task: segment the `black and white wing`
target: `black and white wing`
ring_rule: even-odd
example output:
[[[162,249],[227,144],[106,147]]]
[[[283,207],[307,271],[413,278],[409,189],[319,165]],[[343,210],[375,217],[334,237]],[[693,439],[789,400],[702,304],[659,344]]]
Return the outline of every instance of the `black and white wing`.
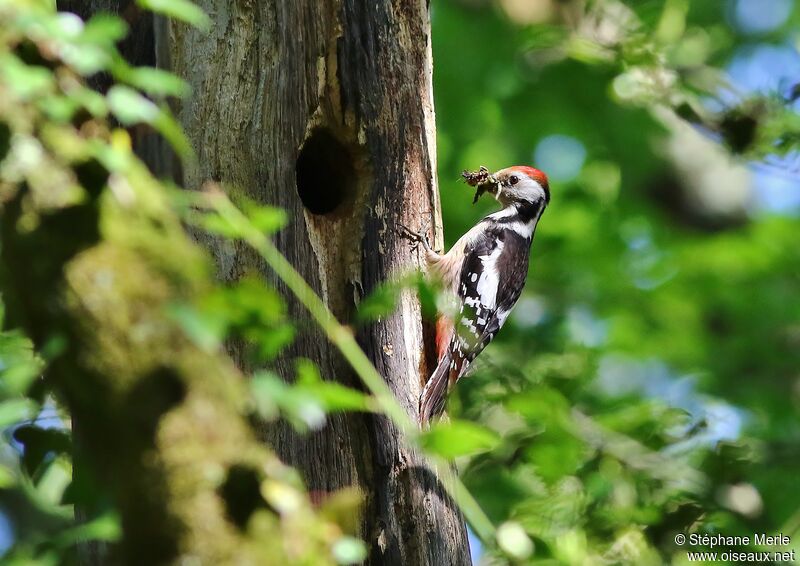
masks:
[[[454,323],[455,331],[450,345],[451,361],[451,380],[455,381],[465,373],[470,364],[491,341],[502,327],[521,294],[527,274],[529,258],[530,239],[500,225],[485,232],[465,249],[465,260],[460,275],[458,290],[460,311]]]

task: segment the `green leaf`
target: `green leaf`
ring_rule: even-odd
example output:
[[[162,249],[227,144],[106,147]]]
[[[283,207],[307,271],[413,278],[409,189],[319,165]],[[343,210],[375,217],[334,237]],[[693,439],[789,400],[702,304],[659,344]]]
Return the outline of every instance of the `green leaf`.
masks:
[[[189,87],[187,83],[175,75],[167,71],[161,69],[150,67],[126,67],[124,70],[117,73],[119,79],[130,84],[142,91],[154,96],[169,96],[184,97],[189,94]]]
[[[62,532],[55,537],[54,542],[57,546],[66,547],[71,546],[78,542],[96,540],[100,541],[115,542],[121,538],[122,531],[119,517],[112,513],[106,513],[88,522]]]
[[[279,417],[280,409],[278,400],[284,396],[287,385],[276,375],[270,372],[263,371],[255,374],[251,380],[250,386],[254,401],[257,413],[264,419],[268,421],[274,420]]]
[[[125,37],[128,31],[128,27],[124,20],[114,15],[107,13],[99,13],[92,16],[90,20],[85,24],[81,35],[81,39],[88,42],[104,45],[112,45]]]
[[[423,433],[420,438],[423,448],[428,451],[450,459],[462,456],[470,455],[490,450],[499,445],[500,439],[496,433],[479,425],[466,421],[452,421],[448,423],[438,423],[429,430]]]
[[[41,373],[44,365],[41,359],[34,353],[32,344],[28,338],[16,331],[0,333],[0,392],[10,395],[20,395],[26,392],[31,384]]]
[[[266,361],[272,360],[285,348],[293,342],[296,332],[294,326],[288,323],[284,323],[266,328],[257,329],[256,333],[245,332],[246,337],[252,337],[253,341],[257,342],[258,348],[258,353],[261,359]]]
[[[170,144],[180,157],[185,158],[191,157],[193,153],[191,145],[178,122],[173,117],[171,112],[166,104],[163,104],[155,120],[152,124],[156,129]]]
[[[317,365],[311,360],[304,358],[298,358],[295,362],[295,366],[297,373],[297,379],[296,383],[299,385],[315,385],[321,382],[322,378],[319,372]]]
[[[222,341],[226,334],[228,326],[227,321],[213,313],[202,312],[188,304],[175,304],[168,307],[168,313],[180,326],[188,337],[199,347],[208,352],[213,352],[218,350]]]
[[[316,365],[312,361],[305,359],[298,359],[296,363],[298,375],[294,388],[316,398],[326,412],[349,411],[370,411],[372,406],[371,397],[362,392],[343,385],[334,381],[326,381],[321,378]]]
[[[109,65],[111,61],[111,57],[107,50],[97,46],[89,44],[76,43],[64,46],[61,51],[64,62],[71,66],[79,73],[84,76],[89,76],[106,69]]]
[[[309,393],[313,395],[320,401],[326,412],[353,411],[368,411],[371,407],[371,398],[363,393],[335,382],[323,381],[309,389]]]
[[[159,117],[160,113],[158,106],[138,92],[128,87],[120,85],[110,87],[107,97],[110,108],[112,112],[122,124],[128,126],[140,123],[152,124]]]
[[[301,431],[309,429],[319,429],[325,422],[325,411],[320,401],[306,390],[288,385],[278,376],[270,372],[260,372],[253,376],[251,387],[257,410],[261,417],[265,419],[275,419],[280,411],[292,424],[296,428]]]
[[[3,76],[3,80],[19,98],[24,100],[31,99],[53,90],[55,83],[54,77],[50,70],[39,66],[28,66],[12,55],[0,56],[0,71]]]
[[[238,239],[242,237],[242,231],[239,226],[236,226],[223,217],[216,213],[212,212],[201,216],[199,223],[202,228],[211,233],[216,234],[231,239]]]
[[[273,234],[287,225],[288,221],[288,217],[286,213],[283,209],[267,205],[261,205],[250,200],[246,200],[241,206],[242,210],[256,228],[262,232],[268,234]]]
[[[42,469],[40,477],[37,478],[36,485],[37,496],[51,506],[56,508],[61,506],[62,499],[65,491],[71,482],[72,474],[72,463],[70,458],[61,454],[51,462],[46,462]]]
[[[38,405],[29,399],[12,399],[0,403],[0,429],[25,421],[29,420],[35,416]]]
[[[346,565],[363,563],[367,556],[367,550],[363,541],[353,537],[346,536],[337,540],[334,544],[332,550],[333,555],[338,564]]]
[[[359,303],[357,317],[360,322],[364,322],[376,320],[386,317],[396,310],[402,288],[398,285],[390,283],[379,285],[379,286]]]
[[[439,312],[438,304],[440,302],[440,297],[449,297],[449,292],[443,289],[441,283],[425,277],[423,273],[418,273],[416,277],[413,281],[416,284],[417,292],[423,314],[423,316],[433,321]]]
[[[63,123],[69,122],[72,118],[79,104],[76,100],[66,97],[54,95],[50,95],[40,99],[38,104],[40,109],[54,122]]]
[[[0,465],[0,490],[4,490],[8,489],[12,487],[16,484],[16,477],[14,471],[4,465]]]
[[[497,541],[500,548],[508,555],[517,560],[523,560],[529,557],[533,554],[534,546],[533,542],[519,523],[510,521],[500,525],[497,530]]]
[[[188,0],[137,0],[137,4],[141,7],[162,15],[179,20],[183,21],[203,30],[207,29],[210,24],[210,20],[203,10]]]
[[[82,86],[70,91],[69,96],[83,107],[94,117],[105,118],[108,113],[108,105],[105,97],[94,90]]]

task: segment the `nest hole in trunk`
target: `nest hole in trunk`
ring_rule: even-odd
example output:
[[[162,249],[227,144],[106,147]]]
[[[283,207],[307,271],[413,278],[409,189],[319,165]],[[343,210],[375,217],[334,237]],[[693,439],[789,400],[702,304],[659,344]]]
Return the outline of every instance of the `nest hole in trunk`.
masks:
[[[328,215],[341,210],[343,206],[354,200],[357,178],[353,152],[329,130],[321,127],[313,130],[302,146],[296,165],[296,178],[299,197],[307,210],[316,215]]]

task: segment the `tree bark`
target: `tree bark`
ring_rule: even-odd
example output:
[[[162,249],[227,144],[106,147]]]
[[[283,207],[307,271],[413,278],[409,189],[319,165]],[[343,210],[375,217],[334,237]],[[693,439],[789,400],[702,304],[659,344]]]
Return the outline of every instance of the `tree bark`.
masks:
[[[442,244],[440,207],[436,178],[429,7],[426,0],[304,0],[289,2],[282,0],[203,0],[198,3],[211,16],[211,31],[203,32],[179,24],[157,25],[152,47],[136,39],[121,47],[137,63],[150,63],[151,57],[189,82],[194,93],[176,110],[198,157],[180,173],[186,189],[198,189],[207,181],[221,182],[231,192],[286,209],[292,222],[276,239],[276,244],[343,322],[350,321],[359,301],[380,283],[419,264],[420,259],[397,234],[397,224],[431,230],[434,244]],[[285,423],[263,427],[262,438],[288,463],[301,470],[308,488],[319,498],[344,487],[357,486],[366,498],[360,531],[370,547],[369,564],[470,564],[465,525],[458,509],[418,454],[404,445],[398,430],[384,417],[360,414],[333,415],[323,430],[302,436]],[[405,292],[397,314],[357,331],[360,343],[410,415],[416,420],[420,387],[430,372],[430,330],[423,324],[418,300]],[[313,359],[326,377],[359,388],[358,379],[279,282],[274,283],[286,296],[300,332],[290,352],[276,364],[280,373],[291,380],[294,356]],[[273,278],[261,260],[246,246],[200,236],[216,258],[220,277],[231,282],[252,271]],[[141,38],[149,34],[154,21],[116,0],[91,0],[90,7],[111,9],[125,16]],[[161,172],[170,172],[153,140],[140,140],[136,150]],[[239,365],[249,371],[244,344],[235,343],[230,348]],[[86,15],[86,3],[80,1],[78,12]]]
[[[25,330],[39,350],[58,344],[45,373],[47,383],[67,405],[79,427],[73,429],[76,444],[98,483],[109,493],[122,520],[123,538],[110,555],[86,549],[86,561],[116,564],[242,564],[333,563],[327,559],[337,528],[315,514],[298,490],[293,474],[256,437],[248,418],[248,391],[242,376],[227,356],[200,348],[186,336],[184,329],[165,313],[177,304],[192,304],[208,290],[211,263],[196,243],[190,241],[144,167],[136,165],[115,180],[127,188],[127,204],[102,192],[109,175],[97,161],[73,166],[75,172],[93,185],[82,202],[49,209],[41,189],[20,184],[0,205],[0,282],[8,319]],[[298,494],[295,507],[280,513],[260,487],[267,484]],[[47,173],[60,179],[69,172],[53,161],[42,161]],[[36,210],[36,222],[30,229],[20,229],[22,218]],[[305,541],[302,549],[283,544],[285,539]]]
[[[397,234],[397,223],[434,230],[435,242],[441,243],[440,205],[435,175],[435,150],[429,10],[426,0],[362,2],[358,0],[229,2],[206,0],[199,2],[214,22],[209,34],[174,24],[170,26],[171,68],[191,84],[193,94],[178,113],[199,158],[184,170],[185,187],[193,189],[210,180],[220,182],[258,201],[287,209],[292,222],[277,238],[278,247],[313,286],[340,320],[349,321],[360,300],[380,283],[413,266],[420,260]],[[288,463],[301,469],[310,490],[323,494],[348,486],[358,486],[367,498],[361,532],[369,544],[371,564],[466,564],[470,562],[463,518],[419,455],[405,447],[396,428],[383,417],[350,414],[331,418],[324,430],[303,437],[286,425],[265,427],[264,438]],[[360,343],[410,415],[416,418],[420,386],[429,373],[420,307],[415,297],[405,293],[397,314],[359,331]],[[279,363],[282,375],[290,376],[292,354],[312,358],[327,377],[358,387],[357,379],[299,309],[293,309],[301,332],[291,353]],[[252,269],[271,277],[261,262],[246,248],[209,240],[224,279],[233,280]],[[239,360],[246,363],[239,345],[233,346]]]

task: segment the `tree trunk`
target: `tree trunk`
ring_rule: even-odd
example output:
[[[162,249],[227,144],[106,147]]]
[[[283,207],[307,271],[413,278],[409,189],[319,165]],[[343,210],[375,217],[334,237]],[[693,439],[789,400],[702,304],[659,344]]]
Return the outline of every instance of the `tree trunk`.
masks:
[[[433,231],[434,242],[442,245],[440,209],[436,177],[429,10],[426,0],[304,0],[289,2],[282,0],[199,1],[213,23],[208,33],[171,23],[155,35],[157,62],[187,80],[194,91],[177,112],[198,157],[181,172],[185,187],[196,190],[208,181],[221,182],[231,192],[286,209],[292,222],[276,239],[276,244],[343,322],[350,321],[359,301],[380,283],[417,265],[420,259],[397,234],[397,223]],[[333,415],[323,430],[302,436],[285,423],[264,427],[263,438],[288,463],[300,469],[310,490],[319,498],[344,487],[358,486],[366,498],[361,533],[370,547],[370,564],[469,564],[470,558],[462,515],[419,455],[405,446],[397,429],[384,417],[360,414]],[[416,420],[418,395],[429,370],[430,333],[422,321],[418,300],[406,292],[398,313],[358,331],[359,341],[408,413]],[[316,361],[324,376],[358,388],[357,378],[277,281],[288,300],[300,332],[290,353],[276,364],[287,380],[294,374],[292,359],[298,355]],[[261,260],[243,245],[205,238],[217,261],[220,277],[232,281],[251,271],[273,278]],[[137,62],[150,62],[147,45],[134,40],[122,48]],[[113,0],[110,6],[138,27],[142,16]],[[230,345],[236,362],[248,370],[243,344]],[[158,153],[147,140],[136,148],[145,156]],[[108,5],[110,0],[94,0],[89,4]]]
[[[437,242],[441,242],[439,199],[435,178],[435,150],[428,4],[423,0],[363,2],[353,0],[230,2],[207,0],[200,3],[214,22],[210,34],[175,25],[171,26],[171,68],[191,84],[194,93],[178,113],[198,155],[197,163],[184,169],[185,187],[198,188],[208,180],[218,181],[258,201],[286,208],[292,221],[276,240],[281,250],[317,291],[340,320],[349,321],[359,301],[380,283],[415,264],[407,243],[397,236],[396,224],[435,228]],[[265,428],[264,437],[288,463],[301,469],[310,490],[323,494],[348,486],[359,486],[367,498],[361,530],[369,545],[371,564],[469,564],[465,527],[459,512],[417,454],[405,447],[396,429],[385,418],[353,414],[333,417],[323,431],[303,437],[286,425]],[[359,332],[360,343],[408,412],[416,418],[420,385],[428,374],[419,304],[411,295],[403,296],[399,313]],[[294,309],[301,332],[291,353],[313,359],[327,377],[358,387],[357,379],[298,307]],[[270,277],[261,262],[247,249],[209,241],[225,279],[235,279],[254,269]],[[279,364],[285,377],[293,374],[290,355]]]

